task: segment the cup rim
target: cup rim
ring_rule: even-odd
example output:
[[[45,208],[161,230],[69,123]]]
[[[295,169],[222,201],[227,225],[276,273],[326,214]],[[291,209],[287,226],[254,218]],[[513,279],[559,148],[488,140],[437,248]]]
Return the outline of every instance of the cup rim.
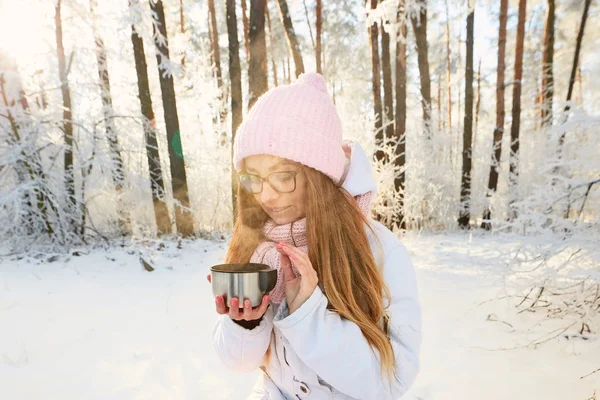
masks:
[[[222,264],[214,265],[210,267],[211,272],[228,273],[233,273],[246,274],[251,273],[264,272],[275,271],[269,265],[261,263],[224,263]],[[244,266],[250,266],[255,269],[249,270],[240,270],[236,269]]]

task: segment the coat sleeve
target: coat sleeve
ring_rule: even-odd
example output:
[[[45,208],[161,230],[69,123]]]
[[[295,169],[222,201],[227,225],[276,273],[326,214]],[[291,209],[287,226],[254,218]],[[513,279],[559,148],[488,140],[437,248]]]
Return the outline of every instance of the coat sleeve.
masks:
[[[262,320],[258,326],[250,330],[243,327],[237,324],[227,315],[220,315],[213,329],[212,333],[213,345],[221,361],[229,368],[238,372],[249,372],[259,368],[270,343],[273,326],[273,314],[272,307],[269,307],[264,315]]]
[[[384,277],[391,293],[391,303],[387,311],[390,318],[390,337],[395,357],[397,371],[391,382],[382,373],[379,360],[379,354],[373,350],[356,324],[326,309],[328,302],[319,287],[303,305],[291,315],[283,317],[278,313],[273,324],[279,328],[298,356],[321,378],[338,391],[355,399],[397,399],[409,389],[415,380],[419,370],[419,357],[421,342],[421,311],[419,303],[415,273],[409,254],[404,246],[400,245],[387,254],[384,265]]]

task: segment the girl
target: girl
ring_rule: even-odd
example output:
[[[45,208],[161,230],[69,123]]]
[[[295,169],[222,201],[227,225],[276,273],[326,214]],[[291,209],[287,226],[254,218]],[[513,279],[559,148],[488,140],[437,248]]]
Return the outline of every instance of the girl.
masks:
[[[414,269],[406,249],[391,231],[369,217],[371,199],[376,189],[369,160],[358,143],[342,140],[341,122],[321,74],[302,74],[295,83],[270,90],[260,98],[238,130],[234,148],[234,164],[240,178],[235,229],[226,257],[228,263],[255,262],[265,263],[278,270],[278,284],[259,307],[252,308],[248,300],[232,299],[232,308],[227,308],[223,297],[216,297],[216,309],[220,315],[213,331],[213,344],[222,361],[236,371],[263,370],[249,399],[285,400],[290,399],[398,399],[409,389],[418,374],[421,339],[421,315]]]

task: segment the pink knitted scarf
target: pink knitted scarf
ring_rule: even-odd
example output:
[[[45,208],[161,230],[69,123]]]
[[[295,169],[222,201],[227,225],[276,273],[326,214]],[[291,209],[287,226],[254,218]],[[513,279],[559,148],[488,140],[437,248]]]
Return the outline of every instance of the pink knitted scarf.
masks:
[[[267,240],[259,245],[252,256],[249,262],[267,264],[278,271],[277,284],[269,296],[271,301],[275,303],[281,303],[285,297],[284,278],[283,271],[281,268],[279,252],[276,249],[276,245],[280,242],[285,242],[298,248],[303,252],[308,253],[308,247],[306,231],[306,217],[297,221],[284,225],[276,225],[270,218],[265,224],[263,228]],[[355,196],[355,198],[361,210],[365,216],[369,216],[371,201],[371,191],[367,193]],[[293,272],[298,276],[299,274],[291,259]]]

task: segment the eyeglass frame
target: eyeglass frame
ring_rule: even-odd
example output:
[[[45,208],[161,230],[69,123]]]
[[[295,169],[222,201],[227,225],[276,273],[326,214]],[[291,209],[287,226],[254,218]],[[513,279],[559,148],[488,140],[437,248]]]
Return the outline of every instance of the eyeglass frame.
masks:
[[[238,181],[243,190],[244,190],[248,193],[253,194],[258,194],[262,193],[264,186],[264,182],[268,183],[271,188],[278,193],[282,193],[283,194],[287,193],[291,193],[295,191],[297,187],[297,183],[296,178],[299,173],[305,166],[301,166],[294,171],[280,171],[274,172],[270,174],[265,177],[259,176],[261,175],[252,174],[245,172],[238,174]],[[275,174],[279,174],[281,173],[287,173],[291,174],[294,182],[294,189],[288,192],[282,192],[276,189],[269,181],[269,177]],[[261,190],[255,193],[247,191],[241,181],[243,176],[253,176],[258,177],[261,181]]]

